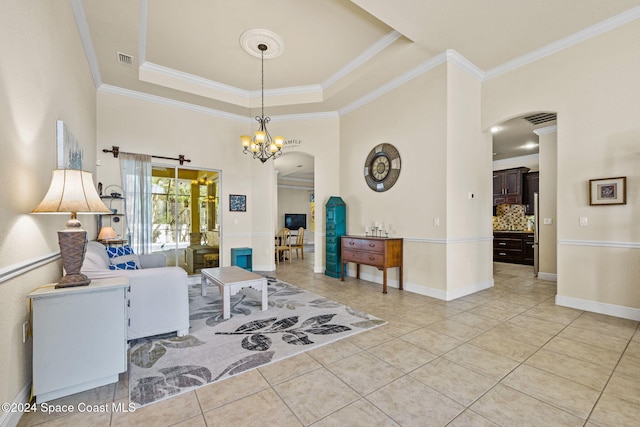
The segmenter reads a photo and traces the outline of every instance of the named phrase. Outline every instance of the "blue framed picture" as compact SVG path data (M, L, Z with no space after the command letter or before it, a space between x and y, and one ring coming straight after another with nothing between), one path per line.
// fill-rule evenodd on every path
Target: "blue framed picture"
M229 210L232 212L246 212L246 195L235 195L231 194L229 197Z

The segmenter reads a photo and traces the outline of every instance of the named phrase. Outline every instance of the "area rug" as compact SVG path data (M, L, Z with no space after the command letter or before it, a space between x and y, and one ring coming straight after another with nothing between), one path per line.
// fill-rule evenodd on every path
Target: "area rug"
M259 298L241 292L231 298L231 319L222 319L222 300L216 287L209 285L206 298L200 295L200 284L189 286L190 335L176 338L175 333L132 341L129 353L129 386L130 402L139 407L275 362L379 326L387 322L376 317L267 276L269 309L262 312Z

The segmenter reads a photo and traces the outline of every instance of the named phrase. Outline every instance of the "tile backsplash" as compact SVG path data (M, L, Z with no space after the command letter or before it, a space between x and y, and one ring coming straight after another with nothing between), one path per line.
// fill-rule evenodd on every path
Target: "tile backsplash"
M523 205L507 204L501 204L496 207L496 216L493 217L493 230L506 230L529 231L533 228L534 216L525 216L525 208Z

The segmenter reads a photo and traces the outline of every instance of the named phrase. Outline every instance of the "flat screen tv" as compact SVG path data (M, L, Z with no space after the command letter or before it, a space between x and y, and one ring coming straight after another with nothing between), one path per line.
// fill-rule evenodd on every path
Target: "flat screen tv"
M301 227L306 228L306 214L285 214L285 227L291 230L296 230Z

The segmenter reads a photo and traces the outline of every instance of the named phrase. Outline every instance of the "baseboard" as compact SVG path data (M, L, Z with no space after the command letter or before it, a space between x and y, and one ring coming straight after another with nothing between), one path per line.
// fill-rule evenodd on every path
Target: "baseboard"
M0 427L15 427L19 422L24 412L16 411L14 412L5 412L0 418ZM18 406L29 402L31 393L31 381L22 388L14 399L12 403Z
M538 279L543 280L557 282L557 275L556 273L552 273L538 272Z
M494 283L493 278L484 282L474 284L451 291L442 290L406 282L403 285L404 290L414 293L446 301L450 301L493 287ZM365 273L361 272L360 277L365 280L382 285L382 279L377 275ZM398 280L387 280L387 287L398 288Z
M640 321L640 309L629 307L576 298L558 295L556 295L555 301L557 305L592 312L631 320Z

